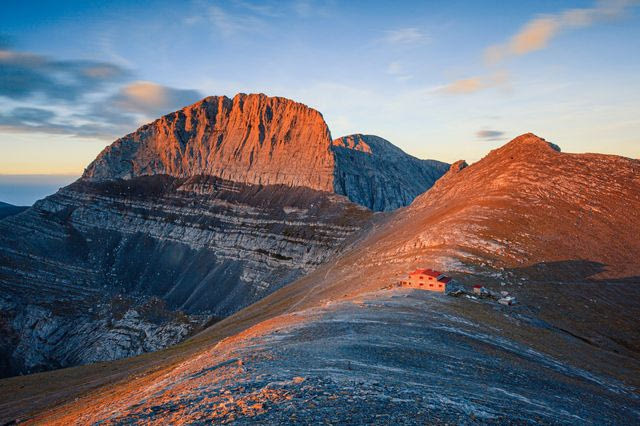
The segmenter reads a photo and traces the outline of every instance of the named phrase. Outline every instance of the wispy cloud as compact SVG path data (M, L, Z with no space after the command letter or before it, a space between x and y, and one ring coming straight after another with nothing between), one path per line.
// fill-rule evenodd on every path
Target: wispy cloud
M30 53L7 49L2 49L0 55L0 130L62 134L111 139L133 130L142 121L147 121L197 101L203 96L198 91L173 88L142 81L131 81L132 72L115 64L105 62L61 60Z
M474 93L485 89L502 86L506 86L509 82L508 74L504 71L500 71L488 76L477 76L456 80L437 90L443 93L457 95Z
M311 0L297 0L292 3L292 7L298 16L304 17L308 17L312 15L314 7Z
M408 27L406 28L402 28L391 30L385 31L384 40L389 43L394 44L408 45L409 44L417 44L426 42L430 39L422 31L417 28L413 27Z
M223 36L229 38L248 33L265 33L277 26L278 20L294 14L301 18L308 18L314 16L329 16L331 1L319 0L299 0L283 2L273 1L258 3L246 0L233 0L228 2L204 6L200 7L206 11L205 18L198 14L187 17L182 22L190 26L204 22L212 24L216 31Z
M4 112L0 112L0 131L23 133L35 133L58 134L105 139L112 139L126 132L116 133L122 129L133 130L134 123L129 117L121 115L119 116L126 119L126 123L119 123L107 114L102 114L92 120L84 114L61 115L49 109L34 107L17 107Z
M476 132L476 138L488 141L492 141L504 139L505 133L505 132L497 130L488 130L484 129L486 130L480 130Z
M480 77L472 77L470 78L462 79L454 81L443 88L442 91L447 93L456 94L464 94L473 93L478 91L485 87Z
M602 21L618 18L624 15L632 5L640 3L636 0L602 0L590 8L569 9L555 14L539 16L526 23L519 32L514 35L505 43L488 47L485 52L485 58L488 63L497 63L509 57L523 55L547 47L551 40L561 32L579 28L587 27Z
M236 35L245 32L251 32L265 27L264 21L260 18L250 13L232 13L225 10L221 7L213 5L208 8L208 18L210 22L223 36L228 37Z
M590 26L602 21L619 18L625 15L632 6L640 3L640 0L600 0L591 8L568 9L557 13L539 16L530 20L515 34L504 43L487 47L484 52L485 62L490 65L498 65L508 58L524 55L547 47L553 38L562 32L574 29ZM504 86L508 81L505 71L492 71L490 75L469 77L453 81L442 88L441 92L451 94L470 94L486 89Z
M131 68L134 66L131 61L120 54L114 46L114 41L117 31L111 28L97 35L97 47L108 62L113 63L124 68Z
M333 4L333 0L295 0L288 6L301 18L308 18L314 16L326 17L330 16ZM280 4L287 4L283 2Z
M233 4L240 8L245 9L255 14L270 17L277 17L283 15L279 9L276 4L262 3L258 3L247 1L233 0Z
M97 91L109 84L121 81L127 76L128 71L114 64L95 61L83 61L57 60L44 56L2 48L0 52L0 95L15 100L41 96L59 101L75 101L87 93Z
M8 112L0 115L0 126L8 126L16 128L25 127L37 128L44 127L48 127L52 119L54 119L56 115L54 112L43 108L27 107L16 107Z
M180 108L184 106L195 102L202 97L198 91L172 88L146 81L136 81L121 88L117 94L108 100L115 106L124 110L143 115L152 118L160 115Z
M404 65L399 61L394 61L389 63L386 70L387 74L394 76L397 80L404 81L411 79L413 76L406 70Z

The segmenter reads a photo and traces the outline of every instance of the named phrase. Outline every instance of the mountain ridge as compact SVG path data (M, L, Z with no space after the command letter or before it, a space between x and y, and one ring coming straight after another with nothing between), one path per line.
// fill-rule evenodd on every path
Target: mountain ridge
M177 415L192 419L255 421L274 419L284 422L295 415L304 422L323 417L339 423L372 420L372 413L456 423L472 421L505 422L505 417L516 422L562 423L576 421L595 424L603 417L621 424L638 413L637 374L640 357L632 342L638 341L636 296L640 265L635 256L640 250L623 236L624 253L608 258L602 254L621 229L639 228L640 186L637 162L620 157L585 154L563 154L551 149L542 159L529 155L515 156L511 149L495 152L466 168L462 162L453 163L448 174L407 208L388 215L333 260L300 279L195 336L173 350L151 354L145 359L154 366L143 375L137 359L111 367L136 369L136 377L82 396L81 403L62 405L35 419L66 421L168 421ZM462 285L482 284L493 292L506 291L518 297L518 305L507 307L486 299L448 296L394 287L402 275L418 266L440 267ZM565 210L575 217L600 207L599 197L609 200L613 214L567 226ZM578 240L585 247L566 245L566 229L594 238ZM592 277L606 265L622 273ZM560 238L545 238L550 225L560 232ZM100 373L89 367L85 371L95 382ZM530 232L542 232L542 240L526 236ZM526 146L544 147L535 140ZM246 410L248 402L262 404ZM588 251L594 258L579 259Z
M415 159L381 138L363 135L374 148L373 154L335 146L320 112L284 98L240 94L232 98L212 96L152 122L111 144L88 166L82 178L37 203L19 215L4 219L0 224L0 302L4 317L0 324L0 375L8 376L135 355L174 344L211 321L227 316L311 271L343 249L344 244L376 220L371 209L382 211L404 206L442 175L447 164ZM103 342L109 342L113 350L104 350Z
M387 140L375 135L353 134L333 140L331 149L335 154L336 168L334 174L334 190L359 204L364 205L376 211L388 211L408 205L420 194L433 185L449 168L449 164L433 160L422 160L405 153L404 151Z
M529 260L564 260L570 255L611 265L610 277L640 272L632 254L640 251L640 243L627 232L640 218L635 206L640 207L640 161L615 155L562 153L547 141L530 133L519 137L457 173L447 175L428 191L416 198L409 211L424 210L446 211L451 202L457 208L448 215L448 224L473 224L484 229L485 240L482 247L494 247L493 252L485 259L504 267L514 267L524 253L528 253ZM473 259L475 248L464 240L464 233L451 236L446 244L451 251L462 250ZM432 244L436 247L437 238L425 237L425 241L418 244L426 248ZM616 245L598 244L593 241L619 241ZM439 227L432 234L452 234ZM513 218L508 221L497 220L507 215ZM527 229L516 235L517 228Z
M420 160L407 154L389 142L376 136L358 134L332 140L330 131L320 112L303 104L281 97L269 97L263 94L238 94L231 99L225 96L212 96L158 119L119 139L104 149L84 171L81 179L97 181L160 174L182 177L208 175L246 184L302 186L317 190L338 193L373 210L386 211L408 205L415 196L427 189L446 171L448 164L432 160ZM362 157L363 149L368 149L371 156ZM376 147L373 153L365 140Z
M15 215L27 209L29 207L27 206L19 206L3 202L0 201L0 219L11 216Z

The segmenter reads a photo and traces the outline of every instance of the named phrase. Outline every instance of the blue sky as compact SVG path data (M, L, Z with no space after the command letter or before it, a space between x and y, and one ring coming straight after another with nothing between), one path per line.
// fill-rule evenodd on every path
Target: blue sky
M554 142L569 152L602 152L640 158L640 5L633 1L540 1L518 2L484 1L413 2L337 1L292 0L257 2L246 0L214 1L197 0L181 2L75 1L18 2L5 0L0 18L0 174L79 174L106 144L144 123L207 95L233 95L239 92L258 92L292 98L322 111L334 137L357 132L381 135L415 156L452 162L458 159L476 160L517 135L531 131Z

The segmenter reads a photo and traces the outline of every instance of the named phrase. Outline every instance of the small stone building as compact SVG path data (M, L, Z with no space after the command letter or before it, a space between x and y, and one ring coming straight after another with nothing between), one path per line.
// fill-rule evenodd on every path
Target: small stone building
M484 286L480 285L476 284L478 285L473 285L472 290L473 288L473 293L477 295L480 295L486 292L486 288L485 290Z
M445 292L447 283L451 281L451 278L441 272L430 269L417 269L414 271L409 273L407 277L400 282L401 286L406 287L416 288L429 291L441 292Z

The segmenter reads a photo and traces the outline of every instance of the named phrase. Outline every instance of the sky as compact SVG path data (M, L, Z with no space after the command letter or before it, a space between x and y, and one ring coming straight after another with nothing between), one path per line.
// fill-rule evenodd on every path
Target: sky
M234 96L238 92L285 96L322 111L334 138L357 132L382 136L414 156L452 162L462 158L472 162L521 133L532 132L555 143L568 152L598 152L640 158L640 2L629 0L591 1L407 1L403 2L307 0L251 1L247 0L163 2L97 1L4 1L0 22L0 201L10 199L2 188L15 188L16 175L63 175L62 182L79 174L107 144L145 123L210 95ZM32 203L35 195L21 202Z

